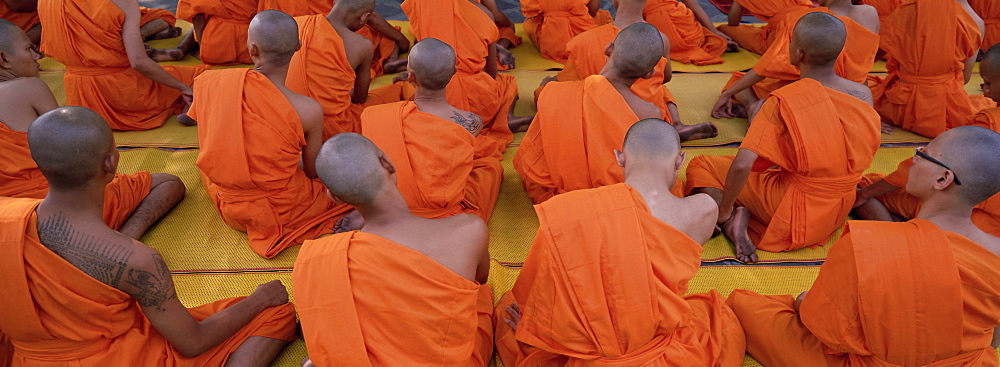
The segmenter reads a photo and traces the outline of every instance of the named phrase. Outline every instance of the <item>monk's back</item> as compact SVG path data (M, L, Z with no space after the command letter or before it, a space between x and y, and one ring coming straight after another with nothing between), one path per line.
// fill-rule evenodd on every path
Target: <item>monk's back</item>
M886 21L882 26L884 30L880 35L884 38L883 45L890 59L890 65L897 62L903 81L909 75L932 76L949 76L964 70L964 62L979 49L981 40L978 24L974 20L957 1L937 1L923 2L909 1L901 4Z
M391 227L363 228L361 232L376 235L423 254L459 275L471 281L476 279L477 269L480 264L482 249L469 245L485 241L484 235L487 233L485 224L476 216L469 214L460 214L451 217L440 219L428 219L416 217L412 217L405 222L396 223Z
M448 7L454 9L454 13L449 15L430 2L424 2L416 0L407 0L402 5L402 9L411 20L411 32L419 39L430 37L439 39L453 47L456 53L457 64L456 77L481 72L485 66L489 51L488 46L497 40L499 36L499 32L489 15L477 5L467 0L445 0L454 4Z
M130 64L124 48L121 34L124 14L115 4L108 0L41 0L38 5L39 16L42 22L46 24L42 31L41 51L68 66L128 67Z
M868 5L853 5L844 13L831 9L831 12L835 15L849 18L868 29L870 31L878 34L880 26L879 15L878 11L875 7Z
M7 81L0 82L0 124L4 124L10 130L20 132L26 132L31 123L38 115L32 105L32 100L25 98L30 96L26 92L42 88L46 90L48 88L39 78L20 78Z

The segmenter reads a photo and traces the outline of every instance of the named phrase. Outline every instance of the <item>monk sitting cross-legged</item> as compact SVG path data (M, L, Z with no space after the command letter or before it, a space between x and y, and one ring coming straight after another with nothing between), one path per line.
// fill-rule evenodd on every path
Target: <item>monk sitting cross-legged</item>
M847 30L847 40L844 48L837 60L834 69L837 75L852 81L864 84L874 64L879 44L879 24L876 11L872 7L865 5L853 5L850 0L820 0L821 7L797 10L787 13L774 41L753 68L746 73L734 72L732 77L727 83L712 112L713 117L720 118L742 117L752 120L752 116L759 108L761 99L766 98L770 93L799 79L801 75L799 69L790 63L789 46L792 36L793 27L806 13L823 12L834 15L844 23Z
M611 49L608 45L613 43L620 30L630 25L644 22L642 15L644 0L614 0L618 13L613 23L602 25L582 33L569 42L567 46L569 56L565 68L556 75L555 81L569 81L582 80L592 75L599 74L607 62ZM631 87L632 92L641 98L656 105L663 114L658 117L672 123L678 131L683 141L714 137L718 132L714 124L707 122L696 125L686 125L681 122L677 106L672 94L663 84L670 80L672 74L668 53L664 53L655 68L655 72L651 77L638 79ZM535 92L536 102L544 87L553 78L547 78ZM667 37L661 36L664 50L669 51L671 47ZM644 49L650 53L660 48Z
M738 45L727 35L718 30L697 0L647 0L643 10L643 18L655 26L668 38L671 45L669 59L687 64L704 65L718 64L723 62L721 55L728 51L738 51Z
M362 115L364 135L383 150L396 165L399 189L414 214L428 218L441 218L463 213L476 214L488 221L497 198L503 174L501 159L502 151L482 152L477 149L477 137L483 129L482 118L470 112L460 110L447 103L445 89L455 71L455 53L451 47L437 39L425 38L414 47L409 56L408 79L416 88L416 100L370 107Z
M41 25L37 10L39 0L7 0L0 2L0 19L8 20L15 24L27 33L33 44L38 45L41 39ZM175 26L176 17L168 10L140 7L141 19L141 25L140 32L144 40L164 39L178 37L181 33L181 29ZM184 55L178 54L174 51L166 52L160 50L148 49L152 57L158 61L174 60Z
M51 188L43 200L0 198L0 239L6 255L0 261L0 281L4 286L4 295L0 299L0 330L12 341L13 366L267 366L288 342L295 339L295 315L284 286L277 280L259 286L249 297L225 299L187 310L178 299L170 271L158 251L107 227L101 216L105 187L115 176L119 156L110 129L98 114L83 107L62 107L40 116L27 131L31 152Z
M812 0L734 0L728 14L728 24L717 26L718 30L727 35L742 48L758 54L764 54L769 48L785 25L785 18L788 13L808 9L814 6ZM767 22L764 26L758 27L754 25L740 24L745 10L748 10L751 14L759 19Z
M639 97L630 89L639 79L653 77L656 65L663 59L662 36L655 27L647 23L641 22L624 27L609 47L611 53L600 74L589 76L585 80L548 83L538 99L538 112L514 157L513 165L522 178L525 189L534 203L541 203L555 195L574 190L593 188L623 182L622 173L612 156L603 153L618 147L629 127L636 121L648 118L663 118L663 112L655 105ZM675 195L682 195L680 184L675 186Z
M193 23L193 30L182 43L191 46L194 42L198 42L200 59L206 64L212 65L231 64L243 64L252 62L246 47L247 30L250 21L256 13L258 4L257 0L180 0L177 4L177 17Z
M254 69L212 70L197 79L198 93L190 115L199 122L199 141L201 150L197 161L207 192L227 224L234 228L248 233L251 250L269 259L288 247L325 234L333 233L338 220L351 210L349 206L336 203L327 198L322 184L316 177L315 160L322 142L322 109L316 101L291 91L283 85L289 62L299 46L297 25L293 18L278 11L270 10L259 13L251 23L248 40L248 49L255 62Z
M843 237L832 248L812 288L795 299L792 295L766 296L743 290L735 290L727 300L746 331L748 353L766 366L997 366L997 348L1000 344L1000 266L1000 239L977 228L970 216L977 204L1000 193L1000 165L995 164L1000 146L1000 134L980 127L964 126L942 133L914 157L905 189L924 203L915 218L905 223L850 221Z
M967 3L984 22L984 29L983 42L981 48L983 50L987 50L1000 42L1000 3L989 0L968 0Z
M601 0L520 0L521 10L525 18L524 29L544 58L561 63L565 63L568 57L566 46L571 39L585 31L597 26L612 22L610 11L600 10Z
M35 51L27 35L15 25L5 20L0 20L0 64L0 151L4 151L0 163L0 196L42 199L49 191L49 185L33 159L29 150L27 131L34 120L40 115L58 107L56 100L46 84L38 78L39 65L36 60L41 57ZM105 189L103 218L109 227L137 240L158 220L184 198L185 189L178 177L169 174L141 172L131 175L117 175Z
M756 248L776 252L823 244L844 223L855 199L855 187L861 179L862 172L868 168L880 143L878 116L871 106L867 86L836 76L834 66L846 39L845 24L828 13L817 12L804 15L795 26L790 49L791 62L801 70L802 79L771 93L756 115L736 156L697 156L691 162L687 170L688 188L713 196L720 204L719 222L725 235L735 244L737 259L744 262L757 262Z
M357 134L338 134L325 143L317 161L317 170L332 196L357 208L366 223L362 230L342 233L305 243L296 261L292 277L307 350L311 360L305 365L333 366L487 366L493 351L492 290L486 283L489 274L488 233L485 223L474 215L462 214L442 219L427 219L411 214L406 201L396 187L396 171L392 161L367 139Z
M685 160L676 131L662 120L648 119L635 123L629 130L620 151L613 152L625 173L624 183L563 194L535 207L541 225L512 291L501 299L493 314L498 354L504 365L511 367L603 365L610 366L740 366L744 358L745 340L739 324L717 291L687 295L688 285L701 263L702 244L711 237L718 208L711 198L704 195L679 198L669 194L677 173Z

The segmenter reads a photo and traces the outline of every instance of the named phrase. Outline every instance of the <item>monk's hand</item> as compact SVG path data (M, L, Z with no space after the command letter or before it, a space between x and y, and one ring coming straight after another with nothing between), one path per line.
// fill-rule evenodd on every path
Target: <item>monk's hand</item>
M719 99L715 105L712 110L712 117L717 118L734 118L732 96L724 92Z
M279 306L288 303L288 295L287 290L280 280L272 280L272 281L259 285L250 297L254 297L260 300L267 308Z
M521 319L521 313L518 304L515 302L505 308L506 312L512 317L510 318L504 318L504 322L509 325L512 329L516 331Z
M895 127L892 125L885 122L881 122L881 132L887 134L891 134L895 131Z
M407 53L411 46L411 43L409 39L405 37L403 37L403 38L395 40L396 44L399 49L399 53Z
M405 81L409 80L408 79L408 72L402 72L393 78L392 82L395 83Z
M852 209L857 208L863 205L870 199L866 193L866 190L863 189L859 187L857 188L856 189L856 200L852 208Z
M193 89L189 86L185 86L185 88L181 89L182 98L186 106L190 106L193 102Z
M497 52L498 62L503 65L507 66L510 69L514 69L516 65L515 64L516 61L514 55L510 51L505 48L497 46Z

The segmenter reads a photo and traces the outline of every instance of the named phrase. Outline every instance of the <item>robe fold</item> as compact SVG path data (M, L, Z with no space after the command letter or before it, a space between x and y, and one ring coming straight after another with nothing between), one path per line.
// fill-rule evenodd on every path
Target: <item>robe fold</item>
M238 64L249 64L253 63L247 48L247 34L250 22L257 12L258 4L256 0L179 0L177 7L177 17L193 23L193 18L198 14L205 14L205 27L199 40L200 48L199 54L203 63L211 65Z
M811 8L815 5L811 0L738 0L737 3L743 6L746 10L759 19L768 22L760 27L755 25L743 24L731 26L725 24L718 26L719 30L730 36L734 42L738 43L742 48L758 54L764 54L769 48L783 27L785 18L788 13Z
M643 10L643 16L648 23L655 25L670 41L670 59L676 61L687 64L704 65L719 64L723 62L721 55L727 50L728 42L700 23L691 9L681 2L676 0L648 0Z
M1000 42L1000 3L990 0L967 0L970 6L983 20L985 24L985 33L983 36L983 41L981 47L982 50L987 50L994 45Z
M0 298L0 311L6 316L0 319L0 327L13 344L13 366L194 366L223 365L230 354L251 336L259 336L288 341L296 339L294 306L289 303L265 310L227 340L195 358L185 358L153 327L134 298L93 278L71 264L39 242L35 209L40 200L0 198L0 243L6 255L0 261L0 282L3 286L4 297ZM188 309L194 318L199 321L237 303L243 297L226 299Z
M229 226L248 233L251 250L266 258L271 258L290 246L333 232L337 220L351 210L350 206L335 203L327 197L325 187L319 179L310 179L299 166L303 148L306 143L301 122L296 110L271 81L261 73L247 69L212 70L197 79L195 102L189 113L198 122L200 153L196 162L209 196Z
M364 135L383 150L396 167L397 186L407 202L412 213L427 218L443 218L462 213L476 214L488 222L497 198L503 174L503 170L498 153L476 158L476 138L457 123L420 111L415 103L407 101L371 107L365 110L362 119Z
M36 25L40 23L37 11L35 12L16 12L8 7L5 1L0 1L0 19L4 19L13 23L21 29L26 32Z
M763 296L750 291L736 290L730 296L728 302L746 330L747 352L766 366L993 366L997 364L997 353L990 345L1000 312L1000 272L996 266L1000 257L968 239L955 233L944 231L930 222L919 219L904 223L852 221L845 235L833 248L797 313L793 308L794 296Z
M306 242L296 261L293 277L298 311L309 356L317 366L487 366L493 350L493 332L491 322L493 301L491 287L468 280L420 252L373 234L354 231ZM406 337L401 337L400 332L408 330Z
M566 49L567 43L576 36L597 26L607 24L613 21L608 11L604 10L599 11L596 16L591 16L588 7L589 0L521 0L521 11L525 18L524 25L524 30L545 59L561 63L565 63L568 56Z
M39 4L39 18L43 22L41 51L67 66L64 78L67 105L83 106L93 110L104 118L113 130L144 130L159 127L172 115L181 111L181 92L148 79L131 67L122 41L121 30L124 14L115 4L105 0L42 0ZM164 70L189 86L195 77L205 70L207 66L165 66Z
M964 89L964 62L978 52L983 40L978 25L958 2L942 0L926 1L906 1L883 23L881 28L882 46L887 53L889 75L885 78L875 78L875 84L871 85L875 107L884 121L906 130L932 138L951 128L964 125L969 116L982 109L996 107L996 103L981 95L969 96Z
M653 216L641 195L625 183L595 189L574 191L535 206L540 226L522 270L511 292L504 296L494 311L498 355L505 366L701 366L739 366L743 360L745 341L740 325L717 291L687 295L688 283L700 266L702 246L688 236ZM502 319L510 316L504 309L515 301L521 309L521 320L515 333Z
M871 163L881 140L878 116L868 104L855 97L830 89L811 79L802 79L772 93L751 125L741 147L760 155L735 205L746 207L751 213L749 233L757 248L770 252L786 251L822 244L844 223L855 201L856 186ZM734 157L727 157L702 155L694 158L687 169L688 188L708 187L722 189Z

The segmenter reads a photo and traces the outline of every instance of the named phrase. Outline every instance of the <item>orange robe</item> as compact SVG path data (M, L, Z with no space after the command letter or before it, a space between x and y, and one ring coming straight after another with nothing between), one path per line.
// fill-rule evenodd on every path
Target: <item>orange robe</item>
M785 17L788 13L814 7L812 0L737 0L735 1L756 17L768 23L761 27L753 25L743 24L737 26L721 25L718 28L728 35L743 48L755 53L763 54L767 51L777 35L785 23Z
M596 16L591 16L588 7L589 0L521 0L521 10L526 19L523 25L526 33L541 53L544 58L561 63L565 63L568 57L566 46L568 42L576 36L596 26L607 24L613 21L608 11L599 11Z
M855 201L855 190L863 172L869 167L880 144L880 126L877 115L869 105L857 98L825 87L813 79L802 79L772 93L751 125L741 146L760 155L735 204L748 208L752 217L749 227L750 236L758 249L774 252L792 250L823 243L844 223ZM733 157L703 155L694 158L687 169L688 188L708 187L723 189Z
M992 0L968 0L969 4L972 8L983 20L985 24L985 32L981 49L987 50L994 45L1000 42L1000 4Z
M513 140L513 135L508 126L508 117L512 106L518 94L514 75L500 73L495 79L483 71L490 46L499 39L499 30L484 10L468 0L449 0L435 1L407 0L401 6L410 21L410 32L419 40L426 38L436 38L452 46L456 53L456 72L446 89L446 97L449 104L459 109L477 114L483 118L484 126L482 133L477 137L477 151L477 156L484 156L493 152L502 152Z
M726 40L704 26L699 22L692 11L682 2L675 0L648 0L643 10L643 16L646 21L654 25L670 40L670 59L686 64L705 65L718 64L723 62L721 56L726 50L728 45Z
M103 117L113 130L143 130L158 127L181 108L181 92L148 79L132 68L125 52L121 34L121 26L125 16L116 5L106 0L42 0L39 4L39 15L43 24L41 51L67 66L64 78L67 105L88 107ZM208 68L203 66L162 66L166 71L189 86L196 76Z
M900 162L896 171L887 175L872 173L865 176L862 182L862 186L866 186L883 179L888 183L901 189L877 197L890 211L909 219L915 218L919 212L921 205L920 200L905 191L908 180L910 168L913 164L913 159L907 159ZM980 229L1000 238L1000 194L996 194L973 208L972 220Z
M931 1L906 1L881 26L882 45L887 53L888 78L876 78L872 89L875 107L883 120L897 127L929 137L934 137L951 128L964 125L968 117L981 109L995 107L996 103L981 95L969 96L964 89L964 62L978 53L982 40L978 25L959 3L954 1L935 0Z
M462 213L476 214L488 222L497 199L503 172L499 152L481 157L476 156L476 138L457 123L420 111L414 102L406 101L367 108L362 116L363 134L383 150L396 167L397 186L414 214L428 218L443 218Z
M9 197L42 199L47 195L49 186L45 178L30 155L26 133L12 130L0 122L0 149L3 153L0 157L0 197ZM105 187L103 217L106 224L113 229L119 230L135 209L150 192L151 176L149 172L143 171L129 175L118 175Z
M8 7L5 1L0 1L0 19L4 19L13 23L26 32L39 23L38 12L26 12L28 13L15 12Z
M617 163L613 150L619 149L629 128L639 119L618 91L602 75L594 75L580 81L560 82L549 82L539 98L538 111L514 157L513 165L522 179L526 191L534 203L541 203L556 195L575 190L594 188L624 182L623 170ZM683 197L683 185L677 183L673 191L676 196Z
M745 290L735 290L727 300L746 331L748 353L767 366L997 366L997 353L990 345L994 328L1000 316L999 256L955 233L944 231L928 221L914 220L904 223L850 221L847 234L833 247L816 280L797 312L793 308L794 296L764 296Z
M296 339L294 306L289 303L265 310L227 340L196 358L185 358L155 329L132 297L87 275L39 242L35 209L40 200L31 199L0 199L0 243L4 244L5 256L0 262L0 283L4 284L4 296L0 298L0 328L10 339L14 348L13 366L78 366L221 366L232 352L251 336L259 336L288 341ZM241 298L231 298L188 309L193 317L200 321L238 302Z
M352 209L348 205L337 205L327 197L325 187L319 179L310 179L299 167L303 147L306 143L300 119L292 105L265 75L248 69L214 70L198 78L194 103L190 111L191 117L198 121L200 152L196 164L201 171L206 190L227 224L236 229L247 232L252 250L263 257L271 258L286 248L325 234L332 233L337 220Z
M293 273L293 283L306 346L310 357L317 366L357 366L366 365L403 366L487 366L493 351L493 332L491 321L493 298L490 286L465 279L422 253L373 234L354 231L306 242L298 256ZM402 330L416 331L401 338Z
M237 64L248 64L253 63L247 48L247 34L250 22L257 12L257 0L179 0L177 7L177 16L191 23L197 14L205 14L205 27L199 40L200 48L200 58L204 63L212 65Z
M819 7L809 9L803 9L787 13L785 19L772 44L753 67L754 72L766 79L753 85L753 89L758 98L766 98L770 93L796 81L801 77L798 67L792 65L789 61L789 47L794 26L802 16L814 12L821 12L832 14L827 7ZM836 74L846 79L863 84L867 81L869 73L872 69L879 46L879 35L875 33L848 17L834 15L844 22L847 32L847 37L844 50L839 55L835 65ZM737 82L744 74L740 72L734 72L733 76L723 89L728 88Z
M13 356L14 350L9 338L0 330L0 367L9 367L11 363Z
M624 183L588 190L580 190L557 197L535 207L540 226L524 265L512 290L501 299L494 312L498 355L505 366L733 366L740 365L744 359L745 337L734 315L717 291L687 295L687 284L695 275L700 264L702 248L699 243L653 216L639 193ZM515 301L519 305L522 316L516 332L501 320L509 315L504 309Z

